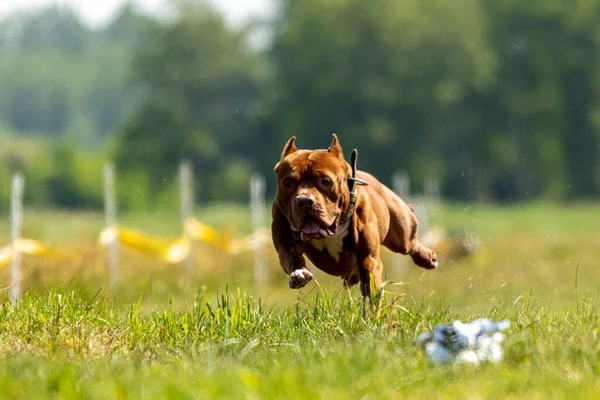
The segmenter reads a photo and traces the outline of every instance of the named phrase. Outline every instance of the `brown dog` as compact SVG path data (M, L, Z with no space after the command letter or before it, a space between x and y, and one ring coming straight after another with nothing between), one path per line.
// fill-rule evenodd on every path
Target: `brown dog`
M379 290L382 284L382 263L380 257L380 244L392 251L411 256L416 265L428 269L435 269L438 265L436 253L421 244L417 238L418 222L412 208L392 191L367 173L358 170L356 180L352 175L352 167L344 160L343 151L335 134L328 150L297 150L294 136L285 145L280 161L275 166L278 184L277 193L272 209L272 239L282 267L289 276L289 288L302 288L312 279L312 273L307 269L304 254L308 257L314 265L328 274L341 277L347 287L359 283L365 301L370 297L370 276L373 276L375 290ZM356 187L354 194L350 189L357 181L365 186Z

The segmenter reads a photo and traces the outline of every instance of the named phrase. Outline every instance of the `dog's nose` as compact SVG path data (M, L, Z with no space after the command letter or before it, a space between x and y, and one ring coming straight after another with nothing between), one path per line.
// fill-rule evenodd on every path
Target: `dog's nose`
M301 209L307 209L311 208L314 204L315 201L313 195L308 195L310 196L298 196L296 199L296 205Z

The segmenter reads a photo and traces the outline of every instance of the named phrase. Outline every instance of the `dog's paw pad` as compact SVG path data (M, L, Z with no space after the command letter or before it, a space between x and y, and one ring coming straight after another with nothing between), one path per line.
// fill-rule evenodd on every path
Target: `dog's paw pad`
M290 274L288 283L290 288L297 289L303 287L311 281L313 277L313 275L309 270L305 269L298 269Z

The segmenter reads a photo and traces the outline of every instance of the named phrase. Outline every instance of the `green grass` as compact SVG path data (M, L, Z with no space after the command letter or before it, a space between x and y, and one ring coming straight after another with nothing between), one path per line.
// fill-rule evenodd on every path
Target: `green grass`
M15 310L7 302L0 304L0 398L43 398L144 398L282 398L372 399L383 398L597 398L600 394L600 322L598 313L599 289L600 232L595 227L600 206L590 203L570 207L535 204L509 207L446 205L429 215L430 225L442 226L446 231L463 230L479 245L473 255L459 258L449 245L438 246L442 264L438 271L426 272L409 263L400 271L393 271L390 253L383 253L388 279L403 284L386 286L385 306L380 319L363 317L359 290L343 291L340 280L315 271L316 280L301 291L291 291L272 251L269 255L268 286L261 291L254 288L252 254L228 257L209 246L198 246L193 273L186 275L182 266L168 266L148 257L123 250L121 256L120 285L113 295L108 289L104 251L94 243L102 224L102 215L45 211L26 212L24 235L58 245L82 248L82 255L72 260L24 259L24 297ZM481 317L508 318L512 323L504 342L505 361L497 365L441 367L432 366L414 343L416 336L440 323ZM231 206L198 210L198 218L219 228L228 228L240 235L249 232L248 215L243 208ZM180 228L176 212L150 215L123 215L125 225L168 237L178 236ZM7 243L6 219L0 219L0 245ZM9 271L4 270L0 277L8 287Z
M571 308L558 312L538 307L532 298L526 297L512 304L496 304L483 314L460 315L449 306L399 300L389 301L380 320L366 319L361 315L361 302L343 293L333 296L324 294L309 302L301 301L282 311L273 311L255 299L239 294L223 294L216 303L199 298L184 311L175 311L166 304L157 306L147 315L141 314L139 304L119 308L104 298L85 302L77 292L68 291L59 299L57 292L25 297L15 310L5 303L0 310L1 332L0 346L4 367L0 372L0 390L8 398L187 398L412 398L450 397L491 398L521 397L528 398L591 398L599 393L598 376L600 372L597 304L582 300ZM430 366L423 355L414 345L416 335L438 323L460 318L468 319L480 316L511 319L513 325L507 333L505 361L500 365L441 367Z

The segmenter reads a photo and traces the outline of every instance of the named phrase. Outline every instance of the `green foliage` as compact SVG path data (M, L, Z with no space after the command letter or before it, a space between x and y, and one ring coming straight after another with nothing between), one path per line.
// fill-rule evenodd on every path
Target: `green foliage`
M80 153L70 145L58 145L52 153L52 164L48 170L49 172L45 182L51 203L60 208L85 208L100 209L103 205L102 197L103 191L102 182L102 158Z
M475 92L485 93L493 83L497 65L495 56L486 41L485 16L476 2L449 2L440 1L418 2L381 0L376 5L367 1L298 2L288 7L281 20L281 32L276 38L274 52L279 93L274 117L280 138L272 150L290 134L299 134L301 147L325 147L332 131L337 132L346 148L361 148L361 166L382 176L389 176L395 169L409 169L420 182L429 173L441 174L445 180L452 179L445 165L445 151L455 160L453 168L467 167L486 156L475 148L481 144L476 136L481 130L483 121L475 116L455 117L463 109L470 112ZM380 163L382 159L394 160L394 165Z
M125 5L106 28L94 30L84 25L70 10L53 7L38 12L18 14L0 22L0 76L4 77L0 97L0 125L20 135L43 136L54 142L65 140L98 153L101 148L118 163L120 191L130 191L133 199L123 200L126 207L153 207L169 203L178 161L189 158L200 178L195 197L201 201L247 201L247 177L257 170L272 178L267 188L273 193L272 169L283 144L292 135L298 136L298 145L307 148L326 148L333 132L338 133L345 149L359 148L361 167L374 173L387 184L393 172L407 169L418 192L427 176L438 175L445 197L462 200L590 199L600 194L600 99L598 90L600 54L600 0L571 3L558 0L549 0L541 4L512 0L496 2L477 0L332 0L280 1L277 16L269 26L274 35L263 51L249 46L252 30L232 29L208 2L174 1L172 19L154 20Z
M599 164L597 112L598 94L592 89L598 80L597 67L600 44L596 39L598 27L588 21L600 18L598 3L594 1L575 6L559 1L546 2L541 6L521 2L441 1L340 0L336 1L285 2L278 25L273 54L276 70L277 97L273 105L274 132L279 140L273 141L273 154L291 134L298 135L305 147L324 147L331 132L337 132L348 148L362 148L362 166L385 177L398 168L407 169L420 182L429 172L441 175L446 196L466 199L519 199L542 194L556 198L588 196L600 192L596 176Z
M52 7L32 14L18 14L1 22L0 30L0 73L3 77L3 89L0 93L0 119L12 130L19 133L40 134L59 139L65 137L77 144L89 148L101 146L111 130L132 108L136 98L135 93L122 89L127 79L129 54L138 34L143 30L143 17L127 9L104 31L94 31L84 25L71 10ZM124 23L129 29L118 27Z
M12 176L19 171L24 173L26 181L26 189L24 193L24 202L28 205L41 207L51 203L60 208L85 208L98 209L102 207L102 157L88 153L71 145L58 143L54 144L45 139L28 137L22 138L3 134L0 138L2 145L0 152L0 207L4 210L9 210Z
M54 6L45 9L32 11L28 13L20 13L3 22L1 32L1 39L0 43L4 49L13 52L21 50L60 50L72 54L81 53L90 39L91 33L78 18L72 10Z
M189 159L203 178L197 194L202 199L227 196L233 200L245 200L247 196L247 179L250 174L248 158L251 148L252 120L256 101L258 97L262 66L260 58L246 48L244 34L228 29L221 16L206 6L194 6L186 3L181 6L181 17L174 22L155 24L148 34L148 41L137 49L133 57L133 72L137 86L144 94L145 99L120 128L114 145L116 162L126 174L146 173L152 176L151 193L160 193L170 186L170 176L182 158Z

